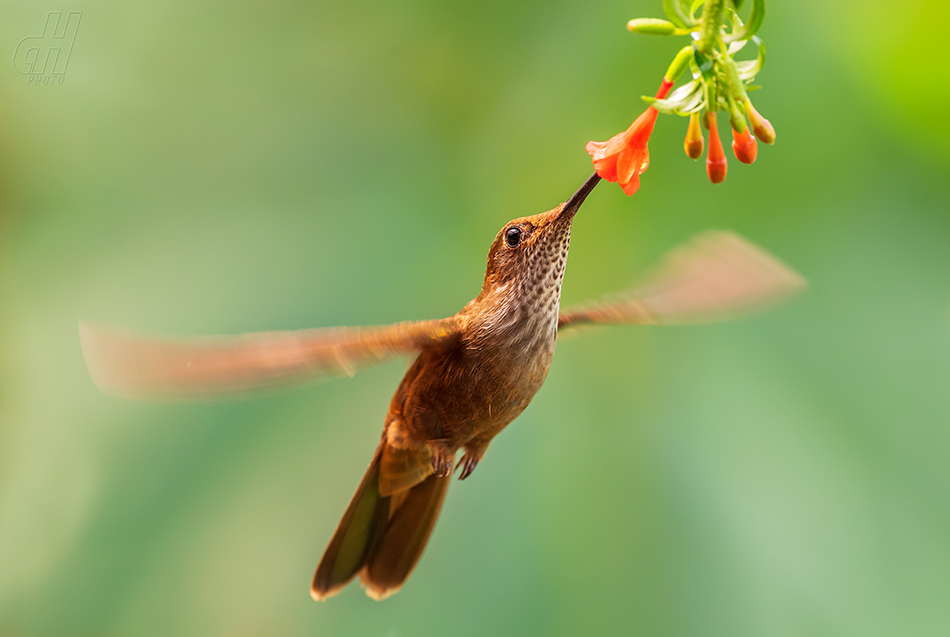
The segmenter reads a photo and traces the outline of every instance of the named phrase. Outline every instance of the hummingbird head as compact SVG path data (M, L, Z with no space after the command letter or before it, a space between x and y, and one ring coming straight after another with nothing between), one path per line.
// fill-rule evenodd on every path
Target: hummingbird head
M567 202L548 212L513 220L506 224L497 235L489 251L488 262L481 297L502 293L507 298L531 304L540 302L557 304L569 247L572 222L577 210L600 179L595 173Z
M485 281L482 287L482 295L504 289L511 294L533 297L548 296L545 292L560 291L568 249L571 243L571 224L578 209L600 180L595 173L578 190L571 198L556 208L540 214L509 221L496 236L488 253L488 267L485 272Z

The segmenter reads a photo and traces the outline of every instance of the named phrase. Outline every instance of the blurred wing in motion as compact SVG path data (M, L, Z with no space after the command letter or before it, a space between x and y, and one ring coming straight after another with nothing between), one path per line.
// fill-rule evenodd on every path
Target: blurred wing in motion
M607 324L687 324L725 320L763 309L786 299L805 288L806 282L802 277L774 257L733 233L717 231L705 233L670 253L642 286L603 303L561 312L559 319L559 329L571 325L598 323Z
M380 327L346 327L175 339L142 337L115 329L80 323L79 330L84 357L93 380L102 392L129 398L196 400L216 398L231 393L282 386L323 377L352 375L359 369L398 356L410 353L454 336L458 331L458 319L452 317L447 319L403 323Z

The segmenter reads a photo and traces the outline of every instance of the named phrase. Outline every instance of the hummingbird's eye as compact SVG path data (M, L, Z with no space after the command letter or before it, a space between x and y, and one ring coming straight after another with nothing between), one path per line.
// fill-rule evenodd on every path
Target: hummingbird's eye
M522 241L523 233L521 229L517 227L510 227L505 233L505 242L508 247L516 247Z

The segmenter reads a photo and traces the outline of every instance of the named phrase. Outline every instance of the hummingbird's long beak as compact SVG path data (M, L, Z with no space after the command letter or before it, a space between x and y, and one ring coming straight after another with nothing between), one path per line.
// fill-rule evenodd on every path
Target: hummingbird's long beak
M593 173L585 182L572 196L563 206L558 216L559 220L567 220L572 219L593 188L601 181L601 177L597 173Z

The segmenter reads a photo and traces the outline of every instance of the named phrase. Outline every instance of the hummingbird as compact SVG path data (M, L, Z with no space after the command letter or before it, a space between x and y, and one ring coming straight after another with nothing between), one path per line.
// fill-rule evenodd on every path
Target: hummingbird
M547 212L511 220L498 232L489 250L482 291L452 317L375 327L343 327L182 339L144 337L112 328L80 323L80 337L87 366L96 385L106 393L140 399L206 399L328 376L351 375L365 366L402 355L416 354L391 401L380 440L369 466L324 553L312 581L311 596L320 602L335 594L358 574L367 595L380 601L400 589L420 559L438 517L454 470L462 481L472 475L495 436L524 411L546 379L560 331L583 324L659 324L692 323L730 318L775 303L804 288L804 279L779 261L731 232L708 232L670 254L641 286L604 302L560 312L560 297L575 214L601 178L594 174L564 203Z

